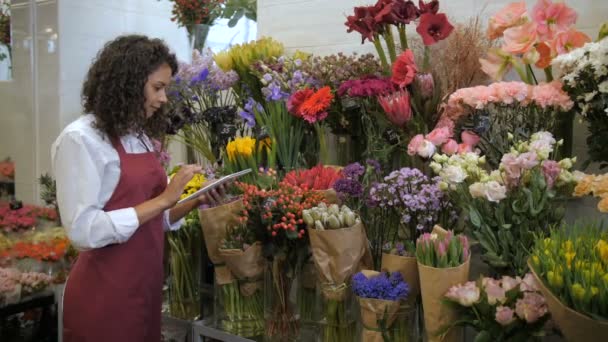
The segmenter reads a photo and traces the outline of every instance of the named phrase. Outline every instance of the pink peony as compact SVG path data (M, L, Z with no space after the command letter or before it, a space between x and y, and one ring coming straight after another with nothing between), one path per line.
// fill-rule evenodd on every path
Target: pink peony
M561 172L561 168L558 162L551 160L545 160L542 164L542 170L548 189L553 187Z
M539 0L532 10L532 20L536 23L538 32L542 40L552 40L556 32L566 30L577 21L577 12L563 3L554 3L550 0Z
M454 153L458 152L458 143L453 139L449 139L442 147L442 151L444 154L451 155L456 154Z
M501 37L504 31L509 28L522 24L527 20L526 11L526 5L524 1L520 2L515 2L509 4L489 19L488 34L489 39L493 40Z
M535 322L547 313L547 308L544 297L538 293L534 292L525 292L524 297L517 300L516 305L516 311L517 315L520 319L524 320L528 323L533 323Z
M488 302L490 305L494 305L498 303L504 304L507 301L505 289L501 287L500 281L490 278L483 278L482 282L484 287L484 289L487 295Z
M436 146L440 146L446 142L452 137L452 133L449 128L445 127L439 127L441 128L436 128L428 134L426 135L425 139L426 139L431 142Z
M533 47L536 42L537 36L536 23L530 22L522 25L510 28L504 31L504 43L502 47L503 50L513 54L522 54L528 51Z
M419 135L414 136L408 145L408 153L411 157L412 156L416 155L418 150L425 140L423 135L421 134L417 134Z
M496 309L495 319L500 325L505 326L509 325L511 323L515 320L514 313L514 312L510 307L498 306Z

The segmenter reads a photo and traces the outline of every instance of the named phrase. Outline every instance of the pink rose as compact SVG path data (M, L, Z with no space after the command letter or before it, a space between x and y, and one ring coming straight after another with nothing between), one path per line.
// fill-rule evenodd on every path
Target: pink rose
M516 310L517 316L528 323L533 323L535 322L547 313L547 308L544 297L538 293L534 292L525 292L523 298L517 300L516 305Z
M411 157L412 156L416 155L418 150L420 147L424 142L424 137L422 134L418 134L413 138L412 139L408 145L408 153Z
M452 137L452 133L449 129L448 127L439 127L441 128L436 128L428 134L426 135L426 139L433 143L435 146L439 146L443 144L449 139Z
M487 295L488 302L490 305L494 305L497 303L505 304L504 303L506 300L506 293L505 289L500 286L500 281L490 278L484 278L483 283L484 289Z
M521 283L521 278L519 277L514 278L507 276L503 276L501 281L502 287L506 290L504 291L509 291L517 286Z
M473 151L473 147L467 144L462 143L458 145L458 154L462 154L471 152Z
M513 322L515 318L514 315L514 311L509 307L499 306L496 308L496 312L495 319L500 325L504 326L508 325Z
M479 143L480 139L478 135L473 132L469 131L463 131L461 134L461 139L463 143L468 145L472 147L474 147Z
M523 291L527 291L532 292L539 291L538 285L532 273L527 273L524 277L520 285L520 289Z
M469 307L478 302L480 298L480 290L473 281L469 281L463 285L456 285L451 287L445 295L445 297L452 301L456 302L465 307Z
M449 139L442 147L442 151L444 154L451 155L456 154L454 153L458 152L458 144L455 140L451 139Z

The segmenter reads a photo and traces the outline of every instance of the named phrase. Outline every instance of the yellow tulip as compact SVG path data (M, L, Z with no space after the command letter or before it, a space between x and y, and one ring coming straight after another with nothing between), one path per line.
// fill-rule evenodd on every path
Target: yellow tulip
M584 300L585 296L585 290L580 283L576 283L571 286L571 288L572 296L577 299L581 301Z
M564 281L562 275L558 272L549 271L548 273L547 271L547 278L549 283L552 287L556 289L560 289L563 287L563 283Z
M576 253L574 252L566 252L565 255L566 260L568 269L570 270L572 261L576 255Z

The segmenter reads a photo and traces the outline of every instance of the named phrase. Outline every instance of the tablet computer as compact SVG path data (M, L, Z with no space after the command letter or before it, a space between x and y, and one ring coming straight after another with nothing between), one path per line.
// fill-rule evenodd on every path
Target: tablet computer
M188 196L182 199L177 202L178 204L194 199L207 192L220 186L221 185L238 178L253 171L249 168L235 173L224 176L207 184L195 192Z

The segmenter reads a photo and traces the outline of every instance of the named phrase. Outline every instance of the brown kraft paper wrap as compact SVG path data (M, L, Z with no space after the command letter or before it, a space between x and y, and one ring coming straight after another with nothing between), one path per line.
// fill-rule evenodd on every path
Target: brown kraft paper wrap
M574 342L582 341L587 342L595 342L606 341L608 337L608 322L603 322L592 319L580 313L573 310L561 302L544 284L542 279L537 275L532 266L529 262L528 265L535 278L539 288L546 300L552 318L556 323L562 332L566 340Z
M418 267L424 314L425 329L427 334L427 341L431 342L440 341L448 341L446 342L459 341L462 339L462 328L452 328L446 336L442 339L436 335L447 324L452 323L458 319L458 315L456 310L443 302L444 295L448 291L450 287L467 282L469 276L470 258L459 267L445 268L439 268L431 267L418 263Z
M206 248L210 259L214 265L219 265L223 264L223 260L219 253L219 248L222 241L225 237L227 229L235 226L239 224L239 217L244 208L241 198L232 202L212 208L204 209L199 209L199 216ZM223 285L232 282L233 278L227 268L223 267L216 267L215 273L218 284Z
M348 228L333 229L323 230L309 229L310 242L312 254L321 283L326 284L340 285L346 283L357 270L360 262L366 251L367 239L363 225L360 222Z
M384 342L379 323L380 320L385 319L386 321L386 328L390 328L390 327L396 318L396 314L400 306L401 302L399 301L392 301L357 297L360 308L362 327L363 325L361 342ZM379 272L367 270L362 271L368 278L376 276L380 274Z
M244 251L237 249L219 249L219 254L223 259L226 266L238 280L247 280L247 282L242 283L240 287L241 293L245 296L251 296L257 289L261 288L262 282L261 278L264 271L264 262L262 256L262 246L260 242L256 242Z
M420 292L420 285L417 261L416 257L409 257L383 253L381 263L381 269L390 272L400 272L407 283L409 287L408 303L409 302L415 301Z

